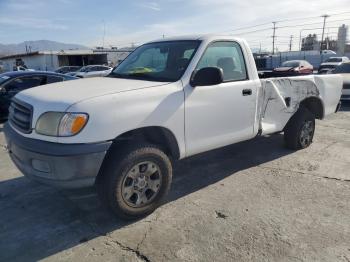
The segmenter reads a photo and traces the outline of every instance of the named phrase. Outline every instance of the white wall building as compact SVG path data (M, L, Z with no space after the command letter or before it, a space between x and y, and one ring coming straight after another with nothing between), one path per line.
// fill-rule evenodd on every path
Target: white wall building
M117 65L127 57L135 48L123 48L119 49L115 48L97 48L92 51L95 53L106 53L107 55L107 59L110 66L115 66Z
M96 53L92 50L63 50L61 51L40 51L22 54L18 54L6 56L0 58L0 62L2 63L4 71L12 71L16 65L24 65L28 68L38 70L49 71L53 71L62 66L78 66L91 65L95 64L98 65L107 64L107 53Z
M337 49L337 53L340 55L344 55L345 53L346 45L348 30L348 26L347 26L343 24L340 28L339 26L338 32Z

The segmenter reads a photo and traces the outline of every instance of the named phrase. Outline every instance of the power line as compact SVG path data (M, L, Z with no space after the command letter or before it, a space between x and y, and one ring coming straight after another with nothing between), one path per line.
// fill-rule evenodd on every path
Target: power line
M313 25L322 24L322 22L316 22L314 23L299 24L297 25L289 25L277 27L277 29L287 28L296 27L304 26L309 25ZM328 23L339 22L346 21L350 20L350 19L343 19L339 20L332 20L328 21Z
M310 17L294 18L290 19L278 20L277 22L281 23L291 21L306 20L311 19L315 19L320 17L318 16L312 16L314 17ZM331 14L328 16L335 16L345 14L349 14L350 12L350 11L346 11L348 12L344 12Z
M237 35L244 35L253 33L258 32L260 32L270 30L273 28L264 28L266 29L262 29L251 31L240 33L234 34Z
M267 25L271 23L269 22L265 23L259 24L256 25L243 27L230 30L224 31L221 32L232 32L248 29L258 27L265 25Z
M338 13L330 14L330 16L335 16L345 14L349 14L350 12L350 11L347 11L345 12Z
M222 31L220 32L231 32L240 31L242 30L254 28L270 24L272 22L267 22L265 23L257 24L255 25L236 28L230 30ZM276 23L283 23L291 21L306 20L311 19L315 19L320 17L318 16L314 16L312 17L304 17L289 19L279 20L275 20ZM350 13L350 11L346 11L348 12L344 12L338 13L330 14L330 16L335 16L339 15L346 14ZM290 25L292 26L288 26L278 27L281 28L288 27L303 26L301 25ZM303 24L303 25L307 25L318 24L322 22L316 22L318 23ZM331 22L342 21L345 19L340 20L330 21Z

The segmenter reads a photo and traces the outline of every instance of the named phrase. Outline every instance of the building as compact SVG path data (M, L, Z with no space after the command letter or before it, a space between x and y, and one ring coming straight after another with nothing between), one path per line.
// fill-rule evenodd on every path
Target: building
M0 58L1 67L3 71L12 71L15 66L25 66L30 69L49 71L53 71L62 66L74 66L97 65L110 64L108 65L114 66L120 63L133 50L125 48L121 49L112 48L108 49L102 48L95 48L97 49L83 50L72 50L50 51L39 51L5 56Z
M319 42L317 39L317 35L315 34L309 34L308 36L302 39L302 43L301 50L302 51L319 50L320 49Z
M337 49L337 53L341 55L344 55L346 51L346 45L348 29L348 26L344 26L346 25L344 23L340 28L339 26L338 33Z
M309 51L314 50L319 51L321 46L322 46L322 50L331 50L337 52L338 55L346 55L344 54L348 52L347 36L348 32L348 26L347 26L343 24L343 25L339 27L338 32L338 36L337 40L333 40L328 37L327 37L323 40L322 45L317 39L317 35L315 34L310 34L306 37L302 39L302 42L301 51Z
M107 64L107 53L94 53L93 50L69 50L65 51L63 50L61 51L40 51L21 54L10 55L2 57L0 59L3 65L4 71L12 71L15 66L24 65L28 68L38 70L49 71L53 71L62 66L81 66L95 64Z
M93 52L97 54L102 53L108 54L107 55L108 64L111 66L115 66L119 64L122 61L135 49L134 47L130 48L123 48L119 49L115 47L108 48L98 47L93 50Z
M338 48L338 41L336 40L332 40L328 37L326 37L323 42L322 45L322 50L331 50L336 52Z

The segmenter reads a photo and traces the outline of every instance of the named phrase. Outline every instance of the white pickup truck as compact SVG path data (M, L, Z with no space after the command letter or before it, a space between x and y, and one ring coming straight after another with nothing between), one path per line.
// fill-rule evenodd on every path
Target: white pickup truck
M135 218L149 214L158 207L168 192L172 179L172 161L181 159L203 152L263 135L284 132L286 146L295 150L308 147L312 143L315 127L315 119L321 119L338 110L342 86L342 78L336 75L292 77L260 80L250 48L244 40L228 36L194 36L159 40L142 45L127 57L108 77L77 80L37 87L17 94L11 104L8 124L4 127L9 153L14 163L26 176L47 184L70 188L96 185L102 200L118 215L125 218Z

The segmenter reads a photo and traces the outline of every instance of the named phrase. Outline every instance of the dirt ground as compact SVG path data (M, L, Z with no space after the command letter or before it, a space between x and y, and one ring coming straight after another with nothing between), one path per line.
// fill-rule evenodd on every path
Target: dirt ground
M145 219L126 223L115 218L101 206L93 188L88 189L65 191L38 184L23 177L13 165L5 151L0 150L0 261L199 261L350 261L350 106L345 106L341 112L317 123L314 143L308 149L296 152L283 148L283 135L275 135L241 143L190 158L176 164L172 190L165 204ZM0 145L5 144L1 125L0 127Z

